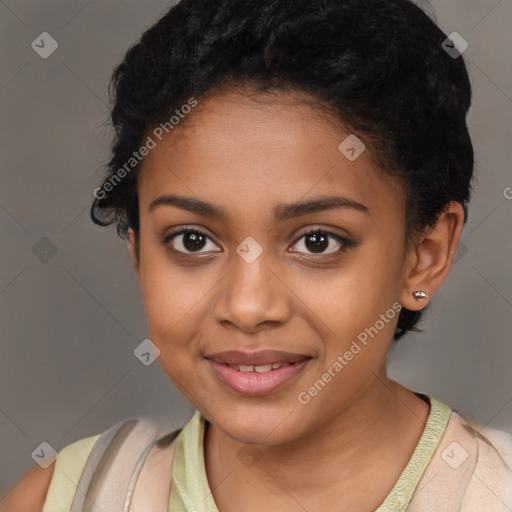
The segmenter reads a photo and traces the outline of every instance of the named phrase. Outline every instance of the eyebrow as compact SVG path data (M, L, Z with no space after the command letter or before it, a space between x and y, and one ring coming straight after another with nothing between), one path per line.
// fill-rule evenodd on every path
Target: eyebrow
M342 196L326 196L307 201L300 201L295 203L281 204L275 205L272 210L272 219L276 222L281 222L298 216L336 209L351 209L369 214L369 208L361 203ZM150 213L157 208L165 206L173 206L208 217L217 218L221 220L226 221L229 217L226 211L222 208L209 202L190 197L171 195L165 195L157 198L150 203L148 210Z

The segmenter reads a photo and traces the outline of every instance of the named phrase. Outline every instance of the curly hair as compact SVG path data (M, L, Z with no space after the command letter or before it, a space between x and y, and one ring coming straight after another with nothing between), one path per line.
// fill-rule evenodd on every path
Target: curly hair
M116 223L118 236L125 237L129 227L135 231L138 254L139 220L137 190L138 164L120 180L118 173L139 149L148 131L158 126L193 97L199 99L231 89L262 93L297 92L306 95L324 112L364 139L383 174L394 178L404 192L406 211L406 242L434 225L440 214L450 201L460 202L464 209L466 223L473 176L474 156L465 118L471 103L471 86L462 56L449 55L441 45L448 37L423 10L410 0L182 0L174 5L129 48L123 60L114 70L110 84L112 107L111 119L114 130L112 153L102 187L97 188L91 210L91 219L101 227ZM401 309L394 337L395 342L408 331L422 331L416 327L423 311Z

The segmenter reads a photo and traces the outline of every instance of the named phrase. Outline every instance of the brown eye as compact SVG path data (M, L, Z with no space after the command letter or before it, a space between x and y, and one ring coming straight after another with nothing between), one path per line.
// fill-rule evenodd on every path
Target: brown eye
M315 229L303 234L294 245L302 248L296 252L304 252L307 254L332 254L345 252L350 247L354 244L349 240L335 233L319 229Z
M201 250L207 247L209 241L215 247L209 236L202 232L196 229L185 229L167 236L163 241L164 245L171 246L170 249L177 252L188 254L207 252ZM213 249L209 249L218 252Z

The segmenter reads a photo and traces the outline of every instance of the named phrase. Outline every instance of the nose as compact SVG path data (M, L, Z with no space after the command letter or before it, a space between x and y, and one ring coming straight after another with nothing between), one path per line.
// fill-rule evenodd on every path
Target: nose
M292 313L292 300L293 294L284 281L283 277L275 270L271 266L263 253L254 261L250 263L235 254L233 263L228 273L221 282L213 309L213 314L216 320L226 327L243 331L247 333L255 333L266 328L275 327L285 323L289 320Z

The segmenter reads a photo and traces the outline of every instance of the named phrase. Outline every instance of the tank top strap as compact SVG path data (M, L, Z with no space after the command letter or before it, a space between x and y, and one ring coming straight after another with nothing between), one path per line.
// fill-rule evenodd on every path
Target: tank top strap
M99 510L126 512L141 512L149 510L159 510L166 512L170 494L171 472L175 442L181 428L162 437L157 434L158 424L152 420L144 418L135 418L118 423L101 434L82 439L67 446L59 452L44 507L42 512L95 512Z

